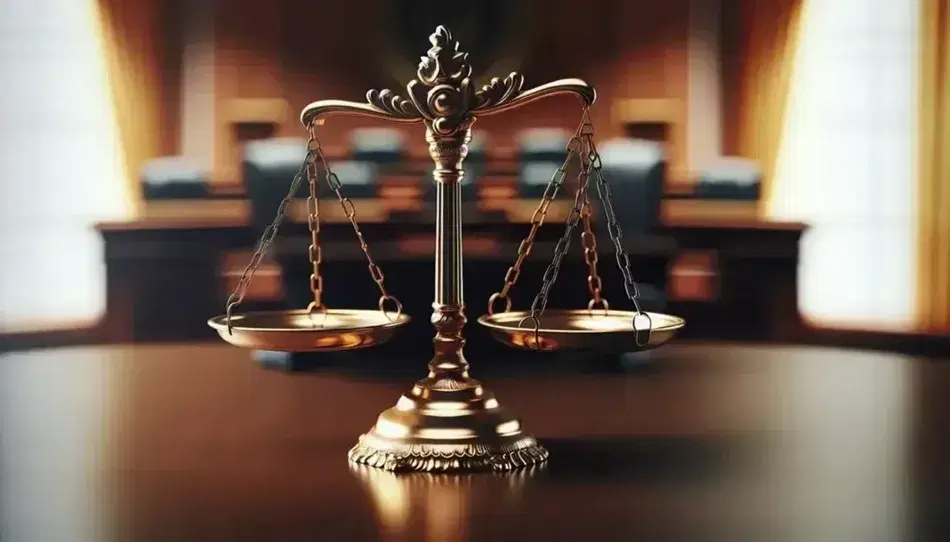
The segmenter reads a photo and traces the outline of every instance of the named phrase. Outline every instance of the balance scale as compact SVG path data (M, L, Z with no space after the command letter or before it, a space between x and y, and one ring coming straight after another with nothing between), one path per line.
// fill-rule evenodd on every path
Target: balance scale
M315 101L304 108L300 120L309 133L306 157L227 305L225 314L208 320L225 341L243 348L289 352L350 350L383 344L410 320L399 301L387 291L383 272L374 260L357 222L354 203L342 195L342 184L330 168L315 132L328 116L355 115L407 124L422 123L435 168L436 196L435 296L431 321L436 331L428 375L419 381L376 421L348 453L350 462L393 471L506 471L543 464L549 455L482 383L472 378L463 352L464 328L461 180L472 127L478 117L499 114L547 97L569 93L580 100L580 122L568 144L566 161L553 175L532 218L530 229L504 279L502 288L488 299L486 314L477 319L498 341L515 348L538 351L573 350L641 351L665 344L686 324L682 317L641 311L636 287L595 142L589 108L595 103L595 90L582 79L563 79L523 91L523 76L516 72L475 89L467 56L448 30L440 25L429 38L431 46L418 65L417 77L406 85L408 99L388 90L369 90L366 103L332 100ZM308 209L310 281L313 300L306 309L236 313L251 280L274 238L288 206L305 178L309 185ZM320 226L317 183L323 176L352 226L380 294L378 310L327 308L322 301ZM573 206L537 294L528 310L513 311L509 296L550 205L565 182L570 165L576 161L577 180ZM596 241L591 225L590 180L594 182L632 311L612 310L601 292ZM548 296L578 225L589 272L588 283L591 299L586 309L547 309Z

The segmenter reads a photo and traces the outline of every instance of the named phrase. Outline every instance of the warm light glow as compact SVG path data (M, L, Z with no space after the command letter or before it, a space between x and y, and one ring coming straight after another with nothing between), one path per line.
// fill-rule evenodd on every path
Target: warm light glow
M476 436L476 432L470 429L458 428L421 428L416 431L416 435L419 439L440 440L445 440L449 441L458 440L470 439Z
M416 407L415 402L405 396L401 396L395 405L395 409L401 411L410 411L415 410Z
M461 401L442 401L438 402L433 402L426 404L425 414L430 416L443 417L454 417L465 416L470 413L470 406L467 402Z
M607 318L599 317L598 310L593 310L590 318L577 318L571 321L571 327L581 330L602 331L617 331L617 319L613 318Z
M521 429L520 423L516 420L512 420L498 425L496 428L496 432L500 435L510 435L518 433Z
M410 488L406 481L389 472L365 467L358 467L355 473L367 483L378 514L379 521L384 530L391 533L403 533L408 526L412 510L412 502Z
M375 432L379 434L380 436L393 439L398 439L409 435L409 430L407 427L393 423L381 418L377 422L375 428Z
M435 483L427 487L424 509L426 510L427 542L451 542L467 540L466 532L469 521L469 496L470 492L467 488Z
M869 5L866 0L806 0L803 9L799 41L782 141L777 163L774 196L769 206L770 219L806 221L811 227L802 240L798 303L805 318L824 323L853 323L900 328L911 326L915 308L915 183L918 13L920 0L877 0Z
M102 242L93 226L96 221L125 218L129 212L125 175L109 84L96 0L46 0L39 8L34 0L4 0L0 5L0 26L9 54L0 55L0 78L4 83L0 127L3 149L0 161L0 252L0 330L95 321L105 310L105 272Z

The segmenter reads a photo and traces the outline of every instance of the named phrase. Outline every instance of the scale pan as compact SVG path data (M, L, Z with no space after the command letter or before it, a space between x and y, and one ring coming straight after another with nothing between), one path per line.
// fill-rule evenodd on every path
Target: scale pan
M477 321L489 329L495 339L506 345L521 349L549 351L562 350L589 350L611 352L633 352L656 348L673 338L685 325L685 320L679 317L664 314L648 312L644 313L650 317L651 331L647 342L645 329L640 331L642 346L637 344L637 332L633 327L633 319L636 313L631 311L603 310L598 309L560 310L551 309L544 312L539 318L539 327L536 338L533 320L525 320L531 312L507 312L481 316Z
M251 312L231 315L232 331L228 331L226 315L211 318L208 323L227 342L240 347L260 350L294 352L319 351L338 351L370 347L382 344L389 340L397 329L410 321L409 315L401 314L392 318L378 310L327 309L323 312L316 311L311 314L307 309L300 310Z

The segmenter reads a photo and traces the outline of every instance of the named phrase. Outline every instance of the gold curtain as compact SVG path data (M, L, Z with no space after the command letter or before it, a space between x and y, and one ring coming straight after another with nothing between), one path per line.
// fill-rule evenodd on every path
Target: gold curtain
M920 23L921 45L920 56L919 153L919 198L918 323L921 330L950 333L950 0L921 0L922 8Z
M739 3L738 24L739 37L735 112L737 119L735 136L736 150L739 155L758 161L763 171L762 198L759 207L760 216L768 208L788 98L804 0L743 0Z
M95 9L101 37L100 41L108 70L109 86L120 139L120 160L125 172L130 203L135 206L141 203L139 172L143 161L163 154L162 122L163 118L163 54L166 44L163 38L163 3L152 0L89 0Z

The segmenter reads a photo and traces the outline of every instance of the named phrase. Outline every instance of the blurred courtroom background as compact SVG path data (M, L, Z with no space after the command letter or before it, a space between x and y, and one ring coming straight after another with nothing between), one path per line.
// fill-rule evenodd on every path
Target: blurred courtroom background
M436 24L445 24L469 53L478 84L515 70L525 74L526 88L559 78L582 77L598 89L593 119L638 279L644 283L647 306L687 317L687 336L778 341L840 341L897 346L945 343L950 330L950 165L941 151L950 145L948 6L944 0L599 0L441 1L183 0L5 0L0 6L0 335L6 345L182 340L213 336L204 320L220 313L303 155L306 134L297 118L310 101L332 98L363 101L368 88L404 90ZM394 292L405 303L419 337L429 337L433 239L431 167L421 126L386 126L366 119L334 117L317 131ZM465 177L466 299L470 321L484 311L488 295L499 289L539 198L581 113L575 100L557 97L477 122ZM374 288L349 227L327 191L323 194L327 302L335 306L374 307ZM307 305L306 223L299 205L250 291L246 307ZM516 309L530 303L570 205L571 191L565 189L541 232L539 243L516 289ZM586 301L586 268L576 242L550 306L582 306ZM611 301L622 308L623 293L603 229L601 265Z

